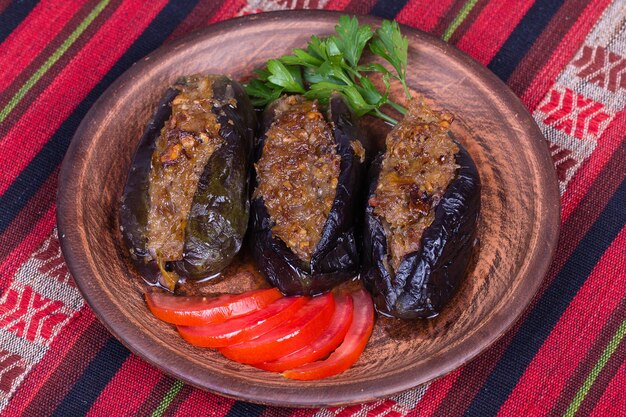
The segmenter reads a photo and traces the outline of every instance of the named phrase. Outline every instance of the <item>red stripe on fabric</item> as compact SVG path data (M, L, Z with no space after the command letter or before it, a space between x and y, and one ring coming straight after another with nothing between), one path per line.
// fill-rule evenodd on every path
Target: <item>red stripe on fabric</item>
M518 0L494 0L487 5L476 19L474 23L456 45L460 49L467 53L486 66L492 59L529 9L534 4L534 0L532 1L519 2ZM497 25L493 20L497 15Z
M18 102L16 106L11 110L10 115L3 123L0 132L4 133L10 131L13 126L30 107L39 96L67 65L73 60L75 56L114 12L123 0L112 0L72 44L66 52L38 79ZM28 81L46 62L52 54L56 51L78 26L94 9L93 4L84 4L74 15L61 31L48 44L42 51L16 78L0 95L0 103L8 103Z
M626 129L626 110L617 114L615 118L603 133L599 139L596 147L588 159L583 162L572 179L570 181L565 192L562 197L562 221L567 220L587 193L602 171L609 160L619 147L624 147L624 140Z
M162 374L151 391L139 408L135 414L135 416L147 416L152 414L155 409L156 409L163 398L171 388L175 381L175 379L164 374Z
M163 417L174 417L178 411L180 407L186 400L196 388L185 384L180 390L173 398L170 404L164 412Z
M441 17L447 12L455 0L445 0L430 2L426 4L421 0L410 0L395 18L399 22L419 29L428 32L432 31Z
M573 24L556 48L550 52L549 58L537 73L521 95L521 99L531 111L535 109L548 92L563 69L570 62L590 31L596 23L606 8L611 4L612 0L594 0L588 5ZM556 24L563 24L557 21Z
M234 17L248 2L245 0L226 0L222 5L208 21L208 25L214 23Z
M600 172L587 182L583 182L584 193L580 201L574 206L563 202L561 211L562 225L556 256L548 274L550 281L572 254L576 247L587 232L626 176L626 144L620 140L621 147L614 146L601 150L596 149L592 157L598 152L607 152L605 163L599 168ZM581 167L578 172L584 175L588 169ZM614 152L608 153L611 149Z
M39 151L52 134L108 71L126 50L138 37L167 2L163 0L144 2L140 0L130 0L122 3L112 16L48 87L42 93L11 129L0 144L0 165L5 169L0 182L0 194L4 193L9 186ZM30 146L24 147L24 138L28 138ZM46 124L40 121L46 119Z
M622 358L623 362L613 378L612 379L593 410L590 415L592 417L602 417L614 415L621 413L623 414L626 410L626 395L624 395L624 390L626 386L626 361Z
M534 77L537 72L545 66L546 61L550 60L554 52L570 30L570 26L562 23L568 21L578 22L581 16L588 7L591 0L566 0L546 26L527 53L508 78L506 83L518 96L522 95ZM580 32L577 42L581 43L588 32Z
M0 75L0 91L4 90L39 54L62 29L87 0L82 0L59 2L55 0L44 0L40 2L0 46L0 62L11 63L11 65L4 65Z
M590 415L593 410L607 388L609 384L618 372L620 367L626 360L626 338L622 338L615 351L605 364L587 393L580 405L576 415L581 417ZM626 408L621 409L614 405L614 409L617 415L624 415Z
M224 0L200 0L184 20L177 27L168 38L166 43L190 32L190 31L198 29L205 26L207 21L224 4Z
M108 417L118 415L120 408L120 404L123 404L124 411L127 415L131 415L135 414L162 376L162 372L147 363L135 355L131 355L124 363L93 404L87 415L90 417Z
M563 416L572 400L589 375L613 337L626 316L626 298L623 298L618 305L600 331L600 335L594 342L581 361L556 400L554 405L546 417L559 417Z
M423 396L419 401L414 409L410 411L407 417L427 417L433 415L461 373L461 369L457 369L449 374L431 383Z
M296 409L290 410L290 413L286 416L293 417L311 417L321 410L317 408L311 409L313 408L309 408L307 409ZM265 414L269 413L268 412L267 410L272 410L275 408L268 408L264 413ZM270 415L266 416L270 417Z
M41 361L32 369L9 402L4 411L9 415L21 416L38 393L63 362L79 340L96 320L93 314L87 307L83 307L66 327L55 338Z
M452 34L449 39L449 43L456 45L459 41L471 27L487 4L491 1L489 0L477 0L469 13Z
M437 21L435 26L432 28L431 33L436 36L442 37L445 32L450 25L456 18L463 7L469 0L454 0L450 6L445 12L443 16Z
M519 327L519 323L515 328L504 335L496 345L467 365L460 369L459 375L445 394L436 409L432 412L431 416L441 417L458 416L463 415L465 411L473 399L480 389L483 383L496 365L506 346L510 343L515 331ZM492 352L496 350L495 354Z
M376 0L351 0L349 4L346 7L344 11L357 14L367 14L371 12L376 3Z
M17 271L50 234L56 223L56 206L53 205L49 210L34 223L30 233L25 238L15 242L15 246L13 249L0 264L0 288L3 290L9 286L13 277ZM3 237L12 229L9 228ZM13 236L9 234L9 239Z
M51 229L41 230L34 228L35 223L40 221L43 213L44 217L55 203L56 192L58 184L58 175L59 169L57 168L44 182L13 220L4 232L0 236L0 270L0 275L11 274L3 264L7 261L13 261L9 255L20 242L33 233L42 239L49 234ZM19 259L26 259L18 256Z
M498 416L521 415L545 415L550 409L583 358L598 337L603 326L626 293L626 273L623 273L623 256L626 245L626 226L601 258L539 350L506 401L498 412ZM590 305L594 305L594 311L589 310ZM606 277L613 277L610 281Z
M332 10L339 10L339 11L343 10L349 5L350 1L351 0L331 0L326 4L325 9Z
M37 416L51 415L79 379L94 358L100 351L110 338L110 334L98 320L94 320L76 342L64 359L37 392L25 410L23 414ZM61 339L75 331L72 325L67 325L57 337ZM92 313L86 306L80 311Z
M212 415L216 417L225 416L231 408L235 401L231 399L223 397L197 389L195 389L179 407L175 415L177 417L183 417L197 414L199 410L211 410Z

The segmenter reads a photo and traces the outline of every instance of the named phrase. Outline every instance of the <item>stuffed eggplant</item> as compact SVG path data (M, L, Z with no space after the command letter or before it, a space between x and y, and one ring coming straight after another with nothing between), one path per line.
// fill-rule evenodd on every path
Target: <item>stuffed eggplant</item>
M369 171L369 189L364 224L363 279L374 297L377 309L382 314L404 319L429 318L437 316L455 292L465 274L471 258L480 208L480 182L477 169L466 150L451 139L448 132L454 117L448 113L432 111L422 100L413 100L404 119L392 129L386 139L386 152L376 157Z
M339 283L353 278L358 274L359 256L355 235L360 183L364 173L365 151L359 139L360 133L351 112L341 96L335 95L330 99L326 119L316 103L299 96L286 96L277 100L265 110L265 132L258 147L255 169L257 185L251 203L251 231L252 253L259 269L272 284L288 295L321 293Z
M248 97L238 83L220 75L194 75L180 78L165 94L138 145L123 194L120 215L121 230L132 260L147 281L173 289L180 277L195 280L216 274L228 265L241 246L249 218L248 186L250 161L256 125L256 118Z

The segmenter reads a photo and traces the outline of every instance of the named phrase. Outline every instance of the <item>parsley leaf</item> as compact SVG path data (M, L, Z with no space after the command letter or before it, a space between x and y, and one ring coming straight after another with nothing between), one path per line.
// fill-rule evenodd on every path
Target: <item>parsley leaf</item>
M381 25L376 31L376 36L369 45L371 52L381 57L390 63L396 71L397 76L394 77L402 83L408 98L410 98L410 94L405 80L406 74L408 55L408 38L402 35L398 23L393 21L384 20Z
M262 107L266 105L279 98L283 91L283 89L279 88L273 88L265 83L258 79L252 79L245 87L246 93L250 96L252 105L258 107Z
M363 51L367 43L372 37L374 33L369 25L360 26L356 17L344 16L340 16L339 23L335 28L337 33L336 40L336 44L343 53L344 59L353 67L357 67Z
M286 92L297 93L304 93L305 91L302 81L301 74L301 70L295 66L286 66L279 60L273 59L267 62L267 69L270 74L267 78L268 81L278 86L284 87Z
M335 28L336 35L321 38L314 35L310 39L305 49L298 48L293 50L292 54L268 61L265 68L254 71L257 76L244 86L254 106L264 106L286 93L304 94L308 98L327 103L334 91L342 94L355 114L360 116L368 114L381 118L393 124L398 122L380 109L387 104L401 113L406 113L404 107L390 100L389 96L391 79L397 79L403 86L409 99L410 95L406 82L406 76L408 53L408 39L401 34L399 24L384 19L379 29L373 31L369 25L359 25L357 17L341 16ZM368 45L370 51L390 64L395 74L379 63L361 63L363 52ZM380 73L384 91L379 91L369 77L367 73Z

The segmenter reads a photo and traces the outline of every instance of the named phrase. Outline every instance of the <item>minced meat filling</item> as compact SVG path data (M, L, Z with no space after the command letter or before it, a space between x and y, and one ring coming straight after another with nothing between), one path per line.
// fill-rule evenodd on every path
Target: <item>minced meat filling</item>
M386 151L382 164L374 197L370 198L369 204L374 207L374 213L382 220L386 230L387 244L392 268L397 269L404 256L419 249L422 233L433 221L435 208L456 174L457 166L454 155L460 150L447 134L453 119L452 114L433 111L421 100L413 100L403 120L393 128L386 138Z
M184 78L184 82L176 85L180 92L171 102L172 114L161 131L156 143L156 148L152 156L149 189L150 206L148 214L148 249L159 264L170 261L182 259L185 236L185 227L199 179L211 155L224 141L219 132L220 126L212 109L215 102L212 89L213 79L207 76L195 75Z
M300 259L309 262L314 251L321 238L321 234L335 197L340 168L340 157L337 153L331 128L318 109L316 102L307 101L302 96L287 96L277 105L275 120L266 133L266 139L261 157L255 166L257 175L258 185L254 197L263 197L269 216L273 222L272 233L283 241Z

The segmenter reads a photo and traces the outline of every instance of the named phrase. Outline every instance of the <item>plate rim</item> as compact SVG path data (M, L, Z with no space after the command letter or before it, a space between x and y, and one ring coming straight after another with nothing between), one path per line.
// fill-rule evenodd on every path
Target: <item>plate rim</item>
M353 389L349 391L351 398L340 397L344 390L330 392L318 386L306 388L310 392L295 399L279 397L268 398L263 396L263 392L253 389L246 391L247 384L234 386L220 377L207 386L207 379L198 377L197 373L181 372L177 361L165 362L159 360L158 353L148 341L142 338L143 332L126 320L124 314L112 304L108 304L96 296L101 292L90 280L76 277L88 277L90 272L75 247L81 236L71 223L73 204L72 198L67 198L78 188L73 171L77 168L76 164L89 141L91 116L98 113L100 108L107 108L110 102L115 102L115 92L117 88L157 60L162 55L173 49L208 38L226 29L246 25L290 18L296 15L304 19L312 18L334 20L348 13L322 10L289 10L255 14L222 21L192 32L185 36L158 48L134 64L115 80L95 102L82 120L73 137L62 164L57 192L57 225L61 248L67 264L83 297L100 321L128 349L162 371L199 388L234 399L273 406L290 407L325 407L367 402L395 395L446 375L470 361L493 345L522 315L541 286L555 253L560 224L560 196L557 179L544 136L528 111L507 85L485 67L466 54L432 35L401 24L403 34L418 37L446 51L484 81L489 87L506 96L509 107L513 106L518 115L530 122L528 135L543 143L543 152L552 169L545 179L549 194L557 197L546 217L554 222L543 242L548 251L541 256L535 256L528 269L541 272L532 282L533 288L522 295L522 299L511 312L504 306L489 321L496 330L490 335L475 333L468 353L460 360L447 360L441 370L407 381L388 380L396 384L388 384L375 395ZM358 16L361 23L378 24L383 20L373 16ZM320 391L312 396L311 391Z

